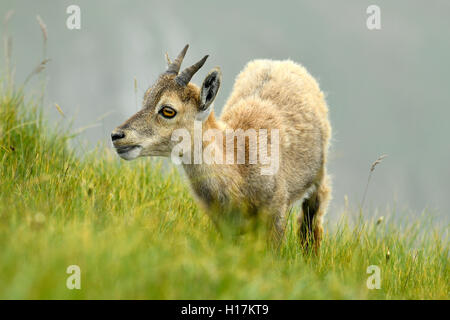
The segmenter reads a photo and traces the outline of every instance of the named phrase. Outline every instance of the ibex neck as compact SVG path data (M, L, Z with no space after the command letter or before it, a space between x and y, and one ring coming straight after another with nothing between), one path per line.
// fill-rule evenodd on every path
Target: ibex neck
M224 204L230 199L232 194L236 194L238 192L235 187L240 184L238 182L240 176L235 165L218 164L205 161L204 150L208 145L218 143L214 139L206 141L202 139L201 156L201 161L194 161L194 153L189 164L183 163L183 167L190 181L192 187L197 196L201 199L208 205L214 203ZM203 134L208 130L217 130L223 133L225 132L225 124L215 118L212 112L207 120L203 122L202 127Z
M215 129L223 131L224 129L224 125L221 121L216 119L214 112L215 111L212 111L208 118L203 122L203 132L210 129Z
M216 135L223 136L226 128L225 124L219 120L216 120L214 112L212 112L205 121L195 121L194 125L194 129L191 133L191 148L190 150L191 154L190 161L186 161L189 163L182 162L185 164L185 169L188 167L192 169L191 166L194 165L204 165L209 166L210 162L204 161L204 152L207 147L213 144L222 143L216 140Z

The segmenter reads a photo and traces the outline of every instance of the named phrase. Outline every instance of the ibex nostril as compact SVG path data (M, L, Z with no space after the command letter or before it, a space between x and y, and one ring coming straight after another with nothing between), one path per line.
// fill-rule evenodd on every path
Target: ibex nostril
M111 137L112 141L113 141L124 138L125 137L125 133L121 131L117 132L113 132L111 135Z

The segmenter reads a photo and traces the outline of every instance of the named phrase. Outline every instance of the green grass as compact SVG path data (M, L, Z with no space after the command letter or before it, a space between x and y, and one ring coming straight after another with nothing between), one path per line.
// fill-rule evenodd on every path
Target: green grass
M446 226L440 231L420 219L400 228L398 222L387 219L378 225L373 221L365 221L363 211L360 223L353 225L342 219L336 227L330 223L318 256L304 254L299 247L295 232L295 210L290 216L285 240L279 251L270 249L260 232L250 232L237 239L221 236L190 195L186 182L172 165L146 159L129 162L121 161L110 150L100 147L88 154L77 156L67 145L71 137L69 132L49 126L42 115L42 108L34 97L26 98L22 90L14 89L3 80L0 96L0 299L299 299L449 299L449 252ZM79 265L81 269L81 290L66 289L67 269L68 265ZM378 265L381 270L381 290L369 290L366 285L368 275L365 270L371 265Z

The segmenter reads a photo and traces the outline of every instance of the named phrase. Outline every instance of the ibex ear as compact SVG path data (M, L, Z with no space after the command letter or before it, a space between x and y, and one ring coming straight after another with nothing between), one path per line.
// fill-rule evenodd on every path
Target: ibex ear
M216 96L220 86L221 82L221 73L220 68L217 67L210 71L203 82L200 95L200 111L198 115L202 120L206 120L206 119L211 111L210 107Z

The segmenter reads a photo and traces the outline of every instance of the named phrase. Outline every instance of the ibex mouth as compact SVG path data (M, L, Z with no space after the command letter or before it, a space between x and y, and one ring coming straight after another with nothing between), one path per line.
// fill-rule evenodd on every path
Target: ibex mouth
M116 151L120 157L126 160L131 160L136 158L139 156L142 149L142 146L138 145L132 145L130 146L116 147Z

